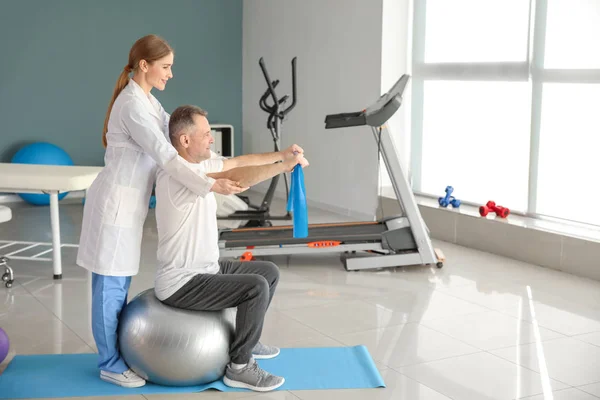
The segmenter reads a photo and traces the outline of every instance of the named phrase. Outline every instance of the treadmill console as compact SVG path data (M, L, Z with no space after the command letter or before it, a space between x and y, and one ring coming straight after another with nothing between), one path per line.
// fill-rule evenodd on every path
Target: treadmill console
M402 96L409 79L409 75L404 74L400 78L389 91L380 97L375 104L364 110L357 112L344 113L327 115L325 121L325 128L329 129L354 126L369 125L374 127L378 127L383 125L391 118L401 105Z
M364 111L360 112L356 112L327 115L325 121L326 126L324 127L327 129L354 126L366 125L366 116Z

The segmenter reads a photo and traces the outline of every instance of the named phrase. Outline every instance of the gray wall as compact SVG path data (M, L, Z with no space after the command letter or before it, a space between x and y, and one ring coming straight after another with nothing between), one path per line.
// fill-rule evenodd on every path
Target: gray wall
M259 108L258 101L267 87L258 63L259 57L264 57L272 80L279 79L278 93L291 93L291 59L297 55L298 101L296 108L291 111L283 125L282 148L296 142L303 147L311 166L304 172L307 199L309 204L359 218L374 218L377 205L377 146L370 129L365 127L324 130L325 115L362 110L374 102L381 95L382 29L382 0L307 0L303 1L283 0L244 1L243 30L243 101L244 153L272 151L272 138L266 127L266 113ZM281 179L277 194L285 196L285 185ZM267 183L256 186L256 190L266 190Z
M175 49L174 79L169 82L164 92L152 91L168 112L185 103L192 103L207 109L211 123L231 123L236 131L236 155L242 150L242 0L174 0L169 2L154 0L9 0L0 2L0 42L2 58L0 65L0 162L9 162L11 157L23 144L38 141L48 141L64 148L78 165L103 165L104 150L101 143L101 133L108 103L118 76L127 62L129 49L136 39L148 33L162 35Z

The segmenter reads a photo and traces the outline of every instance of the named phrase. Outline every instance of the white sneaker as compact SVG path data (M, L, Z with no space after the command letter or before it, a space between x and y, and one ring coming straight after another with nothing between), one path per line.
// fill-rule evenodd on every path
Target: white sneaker
M105 381L112 383L116 385L128 388L135 388L140 387L145 385L146 381L129 368L128 370L122 373L123 374L114 373L102 370L100 374L100 378Z

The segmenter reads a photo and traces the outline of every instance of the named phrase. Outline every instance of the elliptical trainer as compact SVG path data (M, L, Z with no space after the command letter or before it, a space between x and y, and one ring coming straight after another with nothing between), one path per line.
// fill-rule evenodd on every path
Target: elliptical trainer
M286 95L280 98L276 94L275 89L279 83L279 80L271 81L263 58L261 56L259 63L265 79L267 83L267 89L260 98L259 105L262 110L268 113L267 126L272 135L275 153L280 151L281 135L281 129L283 121L286 115L295 107L297 99L296 80L296 56L292 60L292 102L286 109L285 104L288 100L290 96ZM251 204L247 196L238 196L248 204L250 210L237 211L227 216L219 217L220 220L248 220L244 227L257 227L272 226L271 220L291 220L293 216L288 212L284 215L277 216L270 214L270 208L280 176L278 175L272 178L268 189L260 205L255 205ZM289 196L289 187L286 174L283 174L286 188L286 203ZM272 100L272 104L267 103L269 98Z

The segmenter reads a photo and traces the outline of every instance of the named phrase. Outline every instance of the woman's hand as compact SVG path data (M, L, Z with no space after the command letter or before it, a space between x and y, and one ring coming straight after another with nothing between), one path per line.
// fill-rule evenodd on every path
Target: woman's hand
M299 153L286 161L288 164L288 168L290 172L294 169L296 165L301 165L302 169L308 166L309 164L307 160L305 158L303 154Z
M299 146L295 144L294 144L289 147L281 152L282 158L283 160L287 160L293 157L297 154L304 154L304 150Z
M240 193L248 189L248 187L244 188L239 185L239 183L225 178L216 179L216 180L211 189L211 191L224 195L227 195Z

